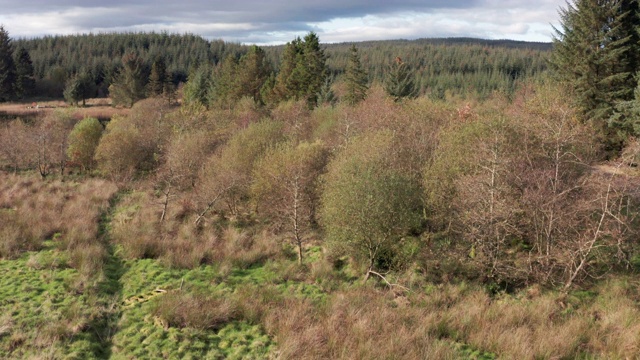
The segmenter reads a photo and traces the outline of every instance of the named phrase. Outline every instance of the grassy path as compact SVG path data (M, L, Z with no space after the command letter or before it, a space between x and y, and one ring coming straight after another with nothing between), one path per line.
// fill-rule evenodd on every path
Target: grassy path
M108 208L101 217L99 225L99 238L106 250L107 254L104 262L102 279L98 283L96 287L96 308L100 309L100 314L90 323L89 327L95 334L97 345L95 348L94 357L100 359L107 359L111 358L112 352L112 340L117 330L118 323L122 314L120 307L123 287L121 280L122 275L127 271L123 261L116 252L114 244L111 242L109 230L113 213L122 196L122 192L117 192L110 201Z

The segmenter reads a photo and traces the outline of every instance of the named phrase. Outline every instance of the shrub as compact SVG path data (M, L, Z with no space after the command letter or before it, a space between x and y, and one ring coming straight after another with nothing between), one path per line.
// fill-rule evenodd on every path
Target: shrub
M72 162L79 165L85 170L93 168L94 162L94 155L100 139L103 129L99 121L95 118L88 117L77 123L69 135L67 154Z
M185 328L191 328L201 330L215 330L219 329L226 324L239 318L239 313L238 308L232 299L218 294L214 295L194 294L183 292L172 292L158 298L152 309L152 315L159 317L168 327Z

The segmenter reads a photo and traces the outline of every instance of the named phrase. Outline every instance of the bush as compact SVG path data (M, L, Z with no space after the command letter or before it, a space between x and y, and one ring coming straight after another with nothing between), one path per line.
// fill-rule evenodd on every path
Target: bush
M152 314L158 317L165 324L170 327L183 328L191 328L201 330L216 330L230 322L239 319L239 313L238 308L232 299L218 294L214 295L194 294L183 292L172 292L158 298L152 309Z

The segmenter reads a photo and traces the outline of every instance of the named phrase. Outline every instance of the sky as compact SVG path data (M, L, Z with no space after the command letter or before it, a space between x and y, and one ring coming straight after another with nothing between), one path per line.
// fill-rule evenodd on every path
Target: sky
M451 37L465 37L550 42L554 26L558 25L560 7L566 7L565 0L308 0L82 0L0 0L0 22L13 38L30 38L44 35L121 32L149 32L190 33L200 35L210 40L217 39L238 43L263 45L282 44L311 31L316 32L323 43L349 42L376 40Z

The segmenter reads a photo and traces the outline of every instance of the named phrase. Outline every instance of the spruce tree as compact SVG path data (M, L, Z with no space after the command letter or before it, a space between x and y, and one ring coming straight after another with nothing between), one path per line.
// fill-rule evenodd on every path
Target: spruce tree
M350 55L345 74L346 91L345 98L346 103L350 105L354 105L365 99L367 94L368 88L367 81L368 83L368 78L367 74L363 68L360 59L356 46L353 44L350 50Z
M8 33L3 26L0 26L0 102L9 100L14 97L15 71L15 64L13 60L13 47Z
M576 91L575 101L582 113L585 121L593 122L607 138L605 142L610 146L615 146L621 139L616 137L616 133L624 135L629 126L625 125L624 116L615 115L618 104L632 99L635 86L634 74L639 65L640 39L637 30L640 23L637 0L578 0L567 4L567 9L560 9L561 27L555 29L554 45L550 63L555 74L559 80L569 83Z
M334 106L337 101L337 98L332 88L333 82L333 78L328 76L325 81L324 85L320 90L317 96L318 105L325 104L329 105Z
M416 93L416 88L414 80L414 75L410 68L400 57L397 56L387 75L384 86L386 93L396 101L398 101L404 98L408 98L415 97Z
M192 104L190 105L198 104L204 106L209 106L212 87L211 68L207 65L203 65L194 69L189 75L188 80L183 89L183 100L185 104Z
M286 44L280 66L280 70L275 80L275 84L273 90L274 95L271 97L275 101L282 101L297 97L300 92L300 80L293 75L303 51L302 48L302 40L298 37L292 41Z
M221 108L231 109L235 103L240 97L240 82L238 77L239 71L239 67L238 62L235 56L229 54L214 70L214 75L210 82L212 88L208 90L209 104L215 105Z
M16 69L15 93L17 98L23 98L32 94L35 88L34 69L29 53L25 48L21 47L15 52L14 61Z
M115 80L109 88L110 96L115 104L121 104L131 108L135 102L144 98L145 90L145 81L142 60L134 53L129 53L123 56L122 61L123 66L117 76Z
M271 73L271 67L266 58L266 55L263 49L255 45L250 48L249 52L240 59L238 66L238 85L240 93L239 96L251 96L257 103L262 103L261 93L261 89Z
M303 91L302 97L305 97L310 107L317 106L317 95L324 84L327 75L326 56L320 45L319 38L314 32L311 32L304 37L302 60L298 62L298 66L303 68L301 79L303 79L302 85Z
M93 97L97 91L97 87L91 74L87 72L83 71L72 77L68 80L63 94L66 101L71 104L77 106L80 101L82 101L82 106L86 106L86 99Z
M149 96L153 97L162 96L164 93L167 81L167 74L165 62L163 58L159 58L152 63L151 71L149 77L149 82L147 86L147 92Z
M295 100L306 99L309 107L313 107L317 105L317 96L325 82L325 79L327 75L326 56L320 45L318 36L312 32L305 36L304 41L298 38L287 44L284 51L283 58L279 73L276 79L273 98L279 101L294 99Z

